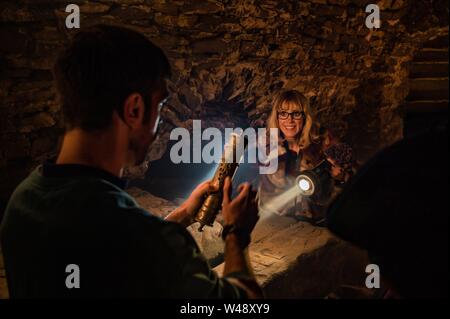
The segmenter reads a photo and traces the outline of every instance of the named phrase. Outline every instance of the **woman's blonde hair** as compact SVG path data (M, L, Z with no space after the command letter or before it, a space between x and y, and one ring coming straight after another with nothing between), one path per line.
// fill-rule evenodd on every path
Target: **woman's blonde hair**
M317 134L317 127L313 122L313 118L308 99L303 94L296 90L283 90L274 99L272 110L267 122L267 128L275 128L279 129L280 138L284 140L283 134L279 128L278 121L278 111L284 110L293 111L301 111L305 114L303 126L302 130L297 138L297 141L300 149L306 149L311 143L316 141L318 137ZM286 102L289 104L289 108L283 108L283 106Z

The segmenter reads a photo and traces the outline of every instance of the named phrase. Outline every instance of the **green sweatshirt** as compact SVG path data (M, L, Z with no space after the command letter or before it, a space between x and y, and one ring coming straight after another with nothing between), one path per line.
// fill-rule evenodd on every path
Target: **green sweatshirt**
M165 221L140 208L133 198L124 191L121 180L105 171L82 165L58 165L47 163L34 170L16 189L9 201L1 227L0 234L9 289L11 298L68 298L75 297L118 298L234 298L245 297L245 293L233 285L225 278L219 278L212 270L189 233L180 225Z

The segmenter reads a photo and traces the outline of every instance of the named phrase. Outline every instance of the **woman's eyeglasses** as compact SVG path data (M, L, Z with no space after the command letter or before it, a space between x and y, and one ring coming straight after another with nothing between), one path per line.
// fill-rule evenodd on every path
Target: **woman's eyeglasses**
M305 115L305 113L300 111L291 112L283 111L278 111L277 114L279 119L288 119L290 115L294 120L297 120L302 119Z

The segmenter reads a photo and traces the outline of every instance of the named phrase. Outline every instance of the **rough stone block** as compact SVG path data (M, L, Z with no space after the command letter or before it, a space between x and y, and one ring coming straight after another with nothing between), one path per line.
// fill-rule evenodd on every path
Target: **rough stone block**
M296 221L288 217L273 215L259 221L254 231L249 249L251 263L258 281L262 285L266 298L323 298L335 291L342 285L364 286L365 268L368 262L366 253L338 239L325 229L312 226L306 223ZM215 268L220 274L223 270L223 264Z

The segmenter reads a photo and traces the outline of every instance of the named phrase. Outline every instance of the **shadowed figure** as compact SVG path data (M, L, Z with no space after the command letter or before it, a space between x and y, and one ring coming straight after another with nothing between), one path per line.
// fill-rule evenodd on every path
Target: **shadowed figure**
M384 297L424 298L440 298L449 296L449 196L449 141L448 127L444 129L437 129L411 139L405 139L382 151L359 170L347 185L344 191L329 208L327 217L329 229L342 238L368 250L371 261L379 266L382 282L380 295Z

